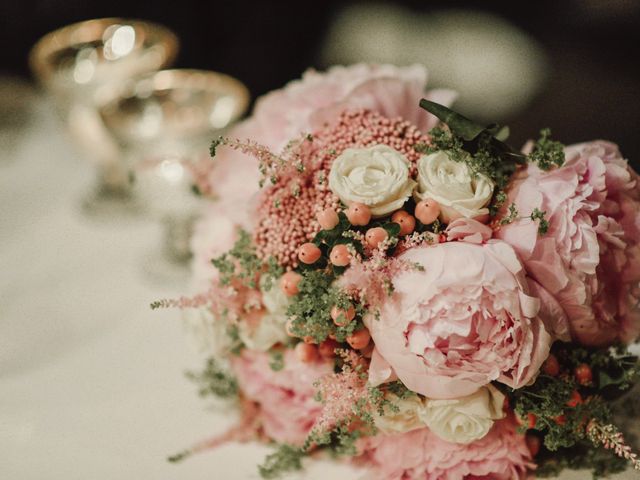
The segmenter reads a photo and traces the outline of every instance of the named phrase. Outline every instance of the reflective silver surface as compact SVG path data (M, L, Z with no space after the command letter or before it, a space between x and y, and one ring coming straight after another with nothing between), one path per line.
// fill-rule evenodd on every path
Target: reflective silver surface
M85 21L73 24L52 32L41 38L32 49L29 59L30 65L38 80L49 90L57 94L72 97L75 102L82 96L89 96L85 100L92 101L92 97L101 86L116 83L138 75L160 69L172 63L178 51L178 41L176 36L163 26L149 22L116 18L106 18Z
M234 78L216 72L178 69L161 71L123 84L120 88L104 94L105 103L99 107L99 114L108 132L117 142L127 160L134 177L134 192L151 216L161 221L164 229L164 244L155 257L147 259L147 270L161 279L186 275L190 255L189 243L193 222L199 208L199 199L193 192L193 167L208 157L209 144L246 111L249 103L249 94L245 86Z
M96 104L103 90L108 91L130 78L155 71L168 65L174 60L178 49L178 38L165 27L150 22L115 18L107 18L84 21L67 26L46 35L37 42L30 53L30 65L36 77L52 97L63 120L67 125L70 138L85 158L96 164L98 182L83 203L86 212L103 217L134 210L126 167L123 162L116 144L106 131L96 111Z
M115 96L115 100L105 103L100 109L100 114L104 123L113 136L126 148L150 151L158 150L163 152L176 147L172 144L195 143L202 140L210 141L213 134L226 128L246 111L249 101L249 94L245 86L234 78L214 72L182 69L161 71L142 79L128 82Z

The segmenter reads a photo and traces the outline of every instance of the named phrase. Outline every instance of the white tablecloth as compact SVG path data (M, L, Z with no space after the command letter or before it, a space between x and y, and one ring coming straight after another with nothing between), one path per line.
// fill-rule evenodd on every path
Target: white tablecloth
M0 478L13 480L218 479L232 480L259 478L255 467L270 450L260 445L229 445L191 458L177 465L166 463L165 457L223 430L235 420L232 413L212 410L209 403L197 397L195 387L182 376L185 369L200 369L202 360L183 331L177 311L151 312L149 301L182 293L148 283L141 271L142 256L158 239L158 228L151 222L131 218L99 223L82 215L78 202L92 181L92 168L71 149L48 103L27 90L28 122L0 138L11 139L0 150ZM357 479L362 473L325 462L310 462L305 473L290 478ZM584 474L575 473L565 478L585 478ZM10 118L3 128L12 128Z

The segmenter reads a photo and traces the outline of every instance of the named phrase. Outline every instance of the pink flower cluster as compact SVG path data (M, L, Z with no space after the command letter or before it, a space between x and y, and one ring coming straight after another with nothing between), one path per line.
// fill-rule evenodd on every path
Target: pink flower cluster
M259 260L274 259L284 271L321 264L353 305L342 306L333 298L326 308L330 333L318 339L304 332L294 351L285 340L274 343L284 354L284 368L274 371L269 354L245 349L230 361L243 398L257 405L259 425L267 438L300 446L314 427L328 427L336 417L345 417L372 387L398 380L425 406L430 401L459 400L489 388L493 381L517 390L535 382L555 340L600 346L633 341L640 333L640 183L614 144L600 141L567 147L565 165L544 172L532 163L516 171L508 190L504 210L490 226L472 218L442 219L439 203L412 192L423 155L415 145L431 141L426 133L436 121L416 108L416 99L423 96L426 71L419 67L359 66L334 68L324 75L309 71L302 79L258 100L253 116L236 127L230 135L251 139L253 147L235 141L236 150L222 146L202 191L214 191L222 198L204 215L193 238L195 285L200 289L214 288L218 277L209 260L232 247L240 227L250 231ZM381 434L361 440L359 460L374 468L377 478L398 479L522 478L533 465L523 436L517 433L512 416L501 420L492 415L493 426L487 435L467 444L448 443L424 426L399 434ZM366 204L351 203L339 221L340 199L326 184L334 160L349 148L367 149L379 145L391 146L400 157L409 189L390 213L373 217ZM260 162L241 152L254 147L277 161L281 158L267 151L284 147L294 140L282 153L283 164L290 168L263 190L258 187ZM259 292L239 289L229 310L237 321L260 323L264 311L246 308ZM362 371L345 369L351 376L340 376L334 348L339 344L361 360ZM308 243L321 228L317 213L326 214L342 243ZM284 310L298 290L304 269L283 276ZM473 180L451 180L453 195L466 196ZM430 95L443 104L452 98L451 92L440 91ZM355 205L367 220L355 222L347 213ZM332 404L323 406L314 399L318 386ZM505 225L499 225L509 206L517 212ZM292 323L307 318L301 314L288 320L287 333L293 337ZM373 185L379 172L358 173ZM418 213L420 207L434 209L429 221ZM346 246L353 237L363 243L360 251ZM545 234L539 232L542 211L549 227ZM447 176L446 167L434 166L434 176ZM358 325L340 338L337 328ZM267 268L263 265L253 273L257 279ZM377 230L379 241L371 242L370 232ZM332 260L333 251L342 248L342 255ZM305 261L302 243L313 260ZM341 222L355 228L343 232ZM440 231L441 220L450 223Z
M516 424L510 417L495 423L491 431L483 438L465 446L445 441L424 428L400 434L375 436L364 439L360 444L361 456L357 460L370 468L371 476L366 477L375 480L452 480L483 478L499 480L525 479L527 470L534 467L523 436L516 432Z
M258 404L260 424L265 434L275 441L297 445L303 443L321 411L321 406L314 398L315 392L314 383L322 377L332 372L332 363L326 362L302 363L291 349L284 353L284 367L276 372L270 365L269 355L264 353L244 350L241 356L232 358L232 369L237 378L241 391L246 398Z
M424 96L441 104L450 104L457 95L451 90L434 90L425 92L428 74L423 66L398 67L387 65L360 64L347 67L333 67L324 74L310 70L297 80L258 99L251 116L228 132L230 137L253 141L277 152L302 134L316 131L335 120L336 116L347 110L367 109L389 118L401 117L425 132L437 124L435 116L423 114L415 108L415 99ZM219 249L216 245L232 242L226 222L245 227L250 223L246 214L255 207L260 177L258 160L254 157L229 148L220 148L209 173L200 173L199 190L212 193L217 200L200 220L190 244L194 255L194 286L199 287L210 282L211 269L207 264L210 251Z

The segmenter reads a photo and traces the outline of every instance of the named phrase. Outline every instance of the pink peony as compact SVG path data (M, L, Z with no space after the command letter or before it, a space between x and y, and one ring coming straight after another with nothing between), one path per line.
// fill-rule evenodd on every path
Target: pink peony
M588 345L607 345L619 340L629 342L637 338L640 328L640 314L638 310L640 273L640 190L637 180L637 174L631 170L615 145L607 142L598 141L571 146L566 149L566 163L561 167L545 173L532 164L517 178L509 192L509 202L516 205L520 218L511 224L502 227L497 235L513 246L522 260L529 276L548 292L549 301L559 303L560 313L568 317L572 338ZM550 230L544 235L537 235L537 223L526 217L536 208L545 211ZM543 308L559 310L542 296Z
M490 432L484 437L467 445L447 442L425 428L394 435L380 435L364 439L360 444L362 455L358 460L369 465L373 464L372 471L373 479L398 480L457 480L473 478L489 478L497 480L511 480L525 478L527 469L534 467L523 435L517 433L515 424L511 417L495 423Z
M379 318L370 317L365 321L375 343L375 349L370 368L370 381L375 384L388 380L393 373L410 389L431 398L446 399L469 395L482 386L496 380L518 389L533 379L548 354L552 339L538 315L539 300L529 295L523 268L512 248L504 242L491 241L485 244L450 242L408 250L399 256L400 261L421 265L425 270L413 269L399 274L393 280L394 296L382 306Z
M298 445L302 444L321 412L323 406L314 399L315 391L314 382L325 375L333 372L333 362L304 363L297 359L294 351L290 349L284 353L284 369L275 372L270 366L270 358L268 354L244 349L240 357L232 357L232 368L237 378L242 394L248 399L258 403L262 428L267 436L275 441Z

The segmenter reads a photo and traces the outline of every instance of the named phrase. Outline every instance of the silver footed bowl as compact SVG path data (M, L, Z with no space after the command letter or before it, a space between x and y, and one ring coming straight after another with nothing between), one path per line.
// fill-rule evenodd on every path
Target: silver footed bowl
M99 108L100 117L111 137L115 139L133 174L135 194L143 208L154 218L162 222L164 229L163 246L157 254L147 260L145 270L161 281L185 280L191 253L189 247L193 222L199 211L199 198L193 193L194 176L202 162L211 161L208 152L210 142L243 115L249 104L249 92L241 82L229 76L211 71L177 69L161 71L127 82L104 97L106 101Z

